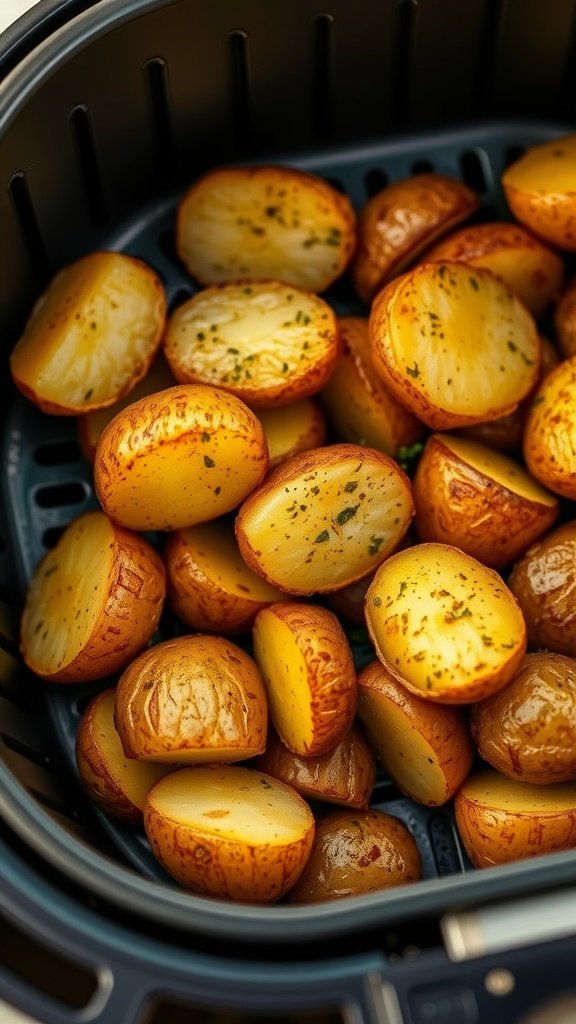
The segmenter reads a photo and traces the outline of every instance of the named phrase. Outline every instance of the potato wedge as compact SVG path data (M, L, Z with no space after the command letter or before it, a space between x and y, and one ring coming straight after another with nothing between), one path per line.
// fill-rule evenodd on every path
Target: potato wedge
M524 456L529 471L533 477L556 494L572 499L576 499L576 355L563 361L545 377L532 401L526 420L523 448Z
M259 409L257 414L265 433L269 452L269 468L271 469L298 454L323 445L327 435L325 418L319 403L312 399L304 399L284 406L268 409Z
M570 251L576 251L576 135L567 135L532 147L508 168L502 176L502 184L509 207L517 219L537 235L559 248Z
M270 718L283 743L294 753L307 757L324 754L341 742L351 725L355 714L357 698L356 677L350 646L337 618L332 612L319 606L296 602L279 602L259 612L255 620L253 631L254 657L261 671L267 691Z
M576 577L576 521L571 521L556 528L529 548L513 568L507 583L520 605L526 624L530 649L544 648L576 658L576 607L574 599L574 585Z
M346 317L339 320L339 325L343 348L330 379L323 389L320 396L337 437L343 441L370 446L394 457L401 446L411 445L422 436L425 427L393 395L373 368L371 344L367 318Z
M398 552L380 566L366 595L366 623L378 656L400 682L417 695L427 700L451 704L475 702L495 693L514 677L526 649L526 626L516 599L497 574L457 548L439 543L425 543Z
M502 691L471 708L471 727L474 740L482 757L494 768L508 777L540 785L576 781L576 661L563 655L547 652L537 652L525 657L516 676Z
M325 754L311 757L298 755L288 749L273 731L269 734L265 753L258 759L258 769L289 785L306 798L361 809L367 809L375 780L376 768L374 756L362 733L357 726L353 725L342 740L331 750Z
M558 345L564 357L570 357L576 354L576 277L573 277L568 283L561 296L554 310L554 324Z
M255 415L234 395L203 385L180 385L139 400L120 412L103 431L97 445L94 469L95 490L103 509L116 521L135 530L173 530L214 519L236 507L263 478L269 462L264 431Z
M120 527L100 511L85 513L70 523L54 548L47 553L37 566L30 582L21 621L20 644L22 655L29 668L38 675L53 682L72 683L99 679L119 670L144 648L157 628L165 597L165 574L161 559L145 539Z
M229 640L219 637L198 634L164 641L144 652L127 667L117 684L114 717L126 756L159 763L212 764L247 759L263 752L266 743L267 705L264 687L258 668L252 658Z
M384 284L400 273L440 236L464 220L476 210L479 200L470 189L457 180L435 173L429 173L408 178L387 186L368 201L361 212L358 228L358 243L352 266L352 279L358 295L369 303Z
M530 392L539 376L540 345L535 324L530 314L506 285L490 271L452 262L421 264L411 272L396 279L379 294L372 307L370 321L375 369L398 399L415 415L433 429L444 430L492 420L511 412Z
M260 772L242 767L185 768L169 775L150 790L144 810L144 824L153 852L171 876L185 888L202 895L251 903L267 903L277 900L296 882L310 853L314 834L314 819L306 803L294 790L275 779Z
M564 279L564 265L560 256L522 226L507 222L491 222L466 227L444 239L425 254L425 261L455 261L490 270L503 280L516 294L535 317L540 316L552 302L558 298Z
M409 480L392 459L374 449L342 444L316 449L295 457L277 468L243 503L236 518L235 529L242 557L251 568L274 586L288 593L303 595L334 590L367 574L400 542L412 519L413 509Z
M453 544L488 566L502 568L509 565L532 543L550 529L558 515L558 500L534 481L518 463L496 451L469 439L447 434L434 434L428 439L413 480L413 497L416 510L415 526L419 539Z
M334 369L339 349L339 339L336 318L330 307L316 295L276 281L256 281L225 284L202 290L178 307L169 319L164 339L164 352L175 378L182 383L204 383L230 391L254 408L267 408L290 403L313 395L325 384Z
M403 793L417 803L432 806L440 806L452 798L469 774L473 759L473 749L468 724L462 708L434 705L412 693L394 677L386 666L375 660L362 669L358 677L358 715L380 759L383 769Z
M114 711L115 691L112 687L98 694L90 703L82 716L76 740L76 762L81 780L89 795L106 813L127 823L137 825L142 823L142 815L145 799L150 788L172 768L166 766L143 762L127 758L115 727L113 715Z
M365 811L336 811L317 821L315 837L311 853L298 882L290 891L287 898L290 903L313 903L363 894L419 881L421 874L421 858L415 842L410 832L400 820L376 809Z
M544 787L509 779L494 771L487 770L471 775L455 798L455 817L459 833L467 853L475 867L482 868L576 847L576 783L567 783Z
M228 635L246 632L250 629L257 612L271 603L282 600L284 595L250 570L241 557L231 523L216 521L176 531L169 535L163 553L167 576L168 601L176 615L187 625L196 630Z
M177 250L190 274L204 285L247 279L272 279L320 293L343 273L353 253L356 234L356 218L349 200L325 181L315 175L288 167L261 166L215 169L199 179L186 194L179 205L177 221Z
M162 283L153 270L140 260L116 252L97 252L83 257L57 273L34 307L25 328L10 357L10 368L15 385L44 412L59 415L72 415L111 405L130 392L147 371L160 343L166 317L166 299Z

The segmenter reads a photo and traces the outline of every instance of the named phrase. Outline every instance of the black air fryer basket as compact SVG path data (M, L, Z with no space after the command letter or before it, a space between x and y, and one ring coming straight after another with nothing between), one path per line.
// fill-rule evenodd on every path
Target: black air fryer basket
M33 566L71 518L95 504L89 468L79 454L73 420L44 417L12 389L6 360L37 294L57 268L98 247L118 249L146 259L163 277L171 304L194 290L173 250L174 209L182 190L209 166L238 161L292 163L319 173L347 192L357 209L382 184L428 168L463 179L480 195L482 216L506 215L498 180L505 166L526 146L573 129L576 123L576 1L559 0L342 0L281 2L170 0L43 0L0 40L0 320L4 356L0 531L0 920L0 997L46 1022L114 1024L258 1020L364 1024L522 1022L531 1008L554 996L573 1009L550 1019L576 1021L576 850L486 871L470 871L448 811L419 808L399 796L385 778L377 783L373 803L405 820L417 840L425 870L420 884L310 907L232 905L186 894L161 873L143 838L105 820L84 798L75 773L73 746L79 717L93 688L39 685L18 661L17 625L24 588ZM342 314L358 309L344 281L328 297Z

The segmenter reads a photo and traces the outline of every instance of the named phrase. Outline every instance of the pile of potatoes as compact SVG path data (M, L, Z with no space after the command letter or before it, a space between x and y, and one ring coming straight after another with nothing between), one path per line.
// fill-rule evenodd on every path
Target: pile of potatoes
M199 290L169 313L162 282L150 266L117 252L93 252L58 273L38 301L10 360L15 385L46 414L75 416L100 508L74 520L34 571L21 620L21 651L30 670L54 684L101 682L79 725L77 769L90 795L105 812L145 830L155 856L180 884L198 894L247 902L315 902L408 883L421 877L421 855L406 825L370 804L378 765L412 801L435 808L453 801L457 828L472 862L480 867L576 846L576 518L569 503L576 497L576 281L566 283L563 252L576 251L576 135L532 148L501 179L515 223L471 224L479 199L462 183L432 172L394 183L373 196L357 216L346 197L315 175L281 167L223 168L209 172L192 186L177 208L177 252ZM338 318L325 291L347 271L365 315ZM357 672L347 625L366 627L374 658ZM553 314L554 344L540 336L539 317Z

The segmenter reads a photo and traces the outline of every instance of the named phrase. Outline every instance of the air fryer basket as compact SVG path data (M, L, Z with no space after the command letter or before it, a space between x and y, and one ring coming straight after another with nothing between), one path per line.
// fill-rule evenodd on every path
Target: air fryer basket
M223 0L207 6L194 0L44 0L5 37L0 53L0 166L4 187L0 196L0 314L4 357L9 353L35 296L56 268L99 246L142 256L162 275L172 305L194 290L173 249L174 208L182 189L208 166L240 160L289 162L318 172L346 191L357 208L384 183L430 167L463 179L479 193L484 217L505 212L499 187L500 172L521 148L571 128L573 113L575 2L524 0L331 0L323 7L310 0L264 5L256 0ZM6 826L0 877L4 918L91 972L95 982L81 1013L62 1002L58 992L48 999L8 968L0 970L0 994L48 1021L89 1020L133 1024L161 992L188 999L195 1007L234 1006L254 1010L327 1008L356 1021L480 1020L507 1021L546 989L535 986L533 965L546 956L548 991L568 986L575 943L568 941L507 954L506 966L516 974L517 1002L499 999L477 979L503 960L489 958L492 950L573 932L576 851L479 873L469 870L448 811L415 807L381 779L372 802L407 821L423 853L424 881L418 885L310 908L229 905L184 894L161 872L142 837L110 822L88 805L76 780L73 747L79 716L93 687L40 686L18 663L16 628L23 590L34 564L71 518L95 504L89 468L79 454L73 420L46 418L12 391L5 362L0 527L0 812ZM341 314L360 310L344 281L327 296ZM503 913L501 902L543 892L542 903L519 902ZM428 946L417 959L398 959L401 949ZM466 959L472 949L485 954L480 969ZM453 961L449 963L437 925L441 921ZM538 913L536 933L524 927Z

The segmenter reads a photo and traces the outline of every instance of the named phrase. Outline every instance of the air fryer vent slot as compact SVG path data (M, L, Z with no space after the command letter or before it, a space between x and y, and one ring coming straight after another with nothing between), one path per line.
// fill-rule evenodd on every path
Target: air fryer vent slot
M460 164L463 180L471 189L482 195L488 190L489 184L481 152L473 150L467 150L462 153L460 159Z
M51 771L55 771L51 758L46 754L33 748L14 737L0 730L0 736L2 740L10 749L43 768Z
M367 171L364 178L367 196L370 198L386 187L389 183L388 176L385 171L379 168L372 168Z
M325 138L330 134L332 127L333 88L332 84L333 70L334 19L331 15L323 13L318 15L312 20L313 34L314 62L313 93L313 130L321 138Z
M238 29L227 34L225 38L229 67L230 117L235 151L241 156L249 151L252 139L252 124L249 43L247 33Z
M39 508L48 509L77 505L83 503L87 497L88 493L88 489L84 483L75 481L65 483L41 487L35 493L35 501Z
M92 124L88 108L84 105L77 105L69 114L70 127L76 150L79 171L83 186L89 215L94 227L103 226L108 220L107 208L103 188L100 168Z
M170 180L173 164L174 144L171 117L171 110L169 94L168 70L165 60L159 57L152 57L143 64L142 69L146 79L151 108L151 114L154 142L154 152L157 163L158 176L160 180Z
M39 445L33 450L33 457L38 466L53 466L64 465L75 462L81 458L81 452L77 443L71 439L62 439L57 441Z
M50 271L45 247L24 171L19 170L10 177L7 186L7 191L11 198L21 234L27 251L33 276L39 289L46 283Z

